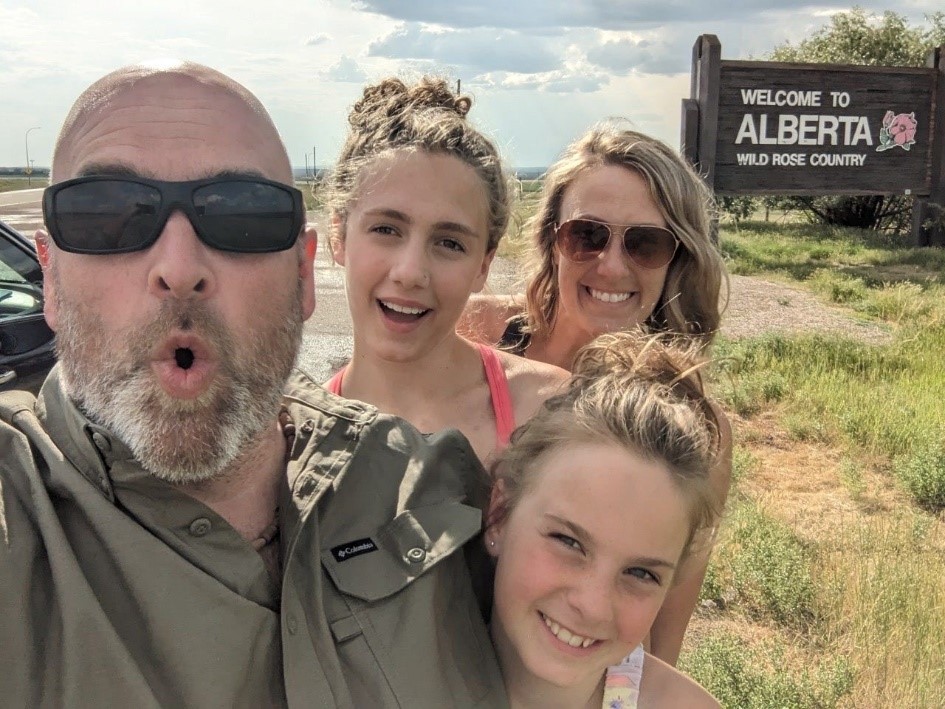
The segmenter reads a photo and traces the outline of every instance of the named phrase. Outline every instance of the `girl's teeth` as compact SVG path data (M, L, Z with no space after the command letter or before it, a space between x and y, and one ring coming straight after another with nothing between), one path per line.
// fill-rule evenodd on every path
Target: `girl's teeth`
M573 647L581 647L585 648L590 646L595 641L591 638L587 638L574 634L554 621L550 620L547 616L542 615L544 621L546 625L559 640Z
M617 293L600 291L593 289L588 289L593 298L610 303L623 302L631 297L631 293Z
M426 309L420 308L414 308L381 301L383 305L389 309L400 313L412 315L418 315L426 312Z

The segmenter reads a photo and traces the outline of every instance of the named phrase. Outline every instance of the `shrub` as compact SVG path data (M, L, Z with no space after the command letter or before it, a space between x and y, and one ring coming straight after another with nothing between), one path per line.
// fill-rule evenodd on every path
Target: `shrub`
M682 657L680 666L719 700L722 706L737 709L831 709L840 705L840 700L851 692L855 673L843 658L826 659L818 657L817 670L797 669L797 662L785 662L782 651L773 642L750 647L730 633L717 633L702 639L693 650Z
M912 452L898 457L895 462L894 471L897 478L918 505L932 510L945 508L945 446L938 440L929 439L918 442Z
M892 322L899 323L905 320L915 320L923 317L930 313L932 308L931 303L922 297L923 289L920 285L909 282L902 282L894 284L885 283L881 289L871 291L862 309L872 316Z
M714 599L727 606L736 606L754 618L769 618L785 626L800 628L807 626L814 617L813 605L814 589L809 566L810 562L809 553L803 544L786 525L765 514L756 504L748 500L741 500L734 505L730 516L724 521L719 548L710 561L709 583L704 590L704 595L715 593Z
M840 304L856 303L862 301L867 295L867 286L862 279L853 277L828 269L820 269L813 273L808 281L810 286L817 292L823 295L832 302Z

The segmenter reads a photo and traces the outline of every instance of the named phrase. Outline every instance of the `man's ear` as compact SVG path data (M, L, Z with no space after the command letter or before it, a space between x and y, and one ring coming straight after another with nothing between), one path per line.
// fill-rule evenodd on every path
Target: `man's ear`
M314 264L317 248L317 240L318 236L316 228L312 225L306 225L300 237L302 252L299 265L299 276L301 281L302 295L302 309L303 319L308 319L314 311L315 304Z
M345 266L345 244L344 240L345 222L341 215L337 212L332 212L331 219L331 227L330 246L333 260L337 265Z
M43 299L44 315L48 325L53 331L57 329L58 318L57 295L55 289L55 281L52 275L52 255L49 234L43 229L38 229L34 235L37 257L43 272Z

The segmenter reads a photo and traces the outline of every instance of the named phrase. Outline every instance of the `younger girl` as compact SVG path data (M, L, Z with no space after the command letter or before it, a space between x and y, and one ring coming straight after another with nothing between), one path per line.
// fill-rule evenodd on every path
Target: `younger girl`
M493 467L495 481L486 534L487 548L496 561L495 591L491 630L512 708L557 708L642 707L714 707L718 704L697 685L640 647L685 557L708 538L718 507L708 474L720 447L715 411L704 393L697 356L662 339L622 333L602 336L577 355L574 374L566 391L547 400L537 414L517 431Z
M471 99L455 96L443 80L426 78L411 87L394 78L367 87L349 114L349 134L328 187L334 260L345 267L346 290L353 323L354 347L351 362L325 385L334 393L373 404L383 411L405 418L424 432L456 427L469 439L481 460L505 445L516 422L523 422L567 375L563 370L474 344L456 334L455 326L471 293L483 289L498 242L506 228L509 210L506 182L494 145L465 121Z

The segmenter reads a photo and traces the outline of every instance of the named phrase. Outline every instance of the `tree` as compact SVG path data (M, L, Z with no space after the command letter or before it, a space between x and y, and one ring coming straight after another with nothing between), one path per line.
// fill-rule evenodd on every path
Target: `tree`
M855 7L851 11L834 14L827 25L796 45L787 42L776 47L769 56L772 61L870 65L877 66L925 66L929 52L934 48L945 44L945 13L939 12L925 16L925 26L911 27L905 17L889 10L880 17L868 14L863 8ZM913 199L905 196L866 196L840 197L792 197L788 200L793 207L804 211L817 220L826 223L902 233L909 228Z

